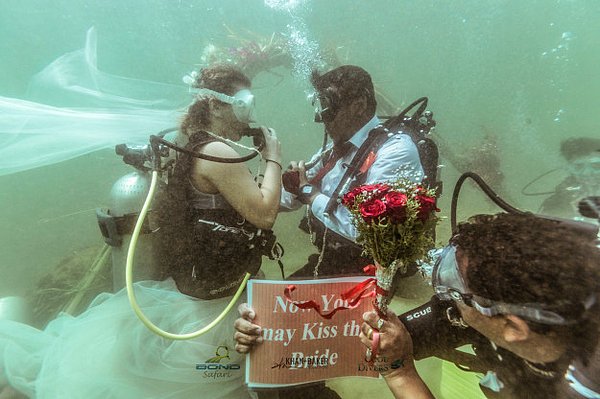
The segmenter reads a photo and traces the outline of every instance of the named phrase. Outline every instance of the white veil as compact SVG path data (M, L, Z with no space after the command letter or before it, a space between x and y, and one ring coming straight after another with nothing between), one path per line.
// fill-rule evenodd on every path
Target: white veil
M0 96L0 176L59 162L122 143L146 143L149 135L165 129L177 126L185 108L190 102L187 86L133 79L104 73L98 70L96 60L96 30L92 28L88 30L85 48L61 56L32 79L26 100Z

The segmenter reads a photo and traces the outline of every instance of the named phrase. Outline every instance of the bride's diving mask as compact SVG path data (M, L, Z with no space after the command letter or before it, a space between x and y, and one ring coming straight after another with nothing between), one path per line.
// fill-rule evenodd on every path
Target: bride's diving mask
M240 90L231 96L205 88L201 88L196 91L198 97L201 98L211 96L224 103L231 105L234 113L238 121L244 123L251 123L256 122L255 113L255 98L251 91L247 89Z
M522 304L512 304L495 301L471 294L461 274L456 257L457 246L451 245L444 248L433 269L432 282L435 292L439 299L458 301L477 310L481 314L489 317L512 314L521 317L526 320L548 325L567 325L575 323L577 320L568 320L556 313L542 308L541 304L534 303ZM595 303L595 296L591 296L584 305L587 310Z

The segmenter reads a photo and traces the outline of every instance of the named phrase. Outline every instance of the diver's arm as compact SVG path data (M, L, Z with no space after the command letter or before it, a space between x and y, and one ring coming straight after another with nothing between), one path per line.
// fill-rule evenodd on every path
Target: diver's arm
M383 324L375 311L363 313L363 322L359 338L364 347L368 348L366 353L376 344L378 352L373 364L385 379L388 386L396 399L402 399L406 398L429 399L434 397L419 375L415 367L413 352L413 339L399 317L393 311L388 310L386 319ZM379 342L375 343L373 335L374 330L378 330Z
M413 363L405 368L396 370L395 371L384 376L386 382L395 399L434 399L433 395L421 378L416 370Z
M273 225L277 216L280 201L281 185L281 153L279 141L274 135L266 135L266 144L263 157L273 162L266 162L264 177L260 188L244 163L222 163L195 158L192 175L195 185L203 191L219 192L231 206L249 222L260 229L270 229ZM214 141L204 146L202 152L209 155L225 158L235 158L239 157L236 151L223 142Z
M458 325L460 320L458 311L455 306L451 301L441 301L434 295L430 301L400 315L399 318L402 322L413 339L413 355L416 360L419 360L433 356L445 359L452 359L455 354L454 348L470 343L476 333L473 329ZM448 318L449 316L456 318L457 323L453 325Z

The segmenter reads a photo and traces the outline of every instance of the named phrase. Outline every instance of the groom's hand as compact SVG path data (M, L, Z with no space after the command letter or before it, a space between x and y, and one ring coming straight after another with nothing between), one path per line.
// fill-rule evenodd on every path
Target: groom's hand
M253 347L255 345L262 342L263 340L261 333L262 331L261 327L252 323L256 315L253 309L248 304L244 303L238 307L238 309L240 316L234 323L234 327L236 331L234 335L235 342L236 340L235 350L240 353L248 353Z

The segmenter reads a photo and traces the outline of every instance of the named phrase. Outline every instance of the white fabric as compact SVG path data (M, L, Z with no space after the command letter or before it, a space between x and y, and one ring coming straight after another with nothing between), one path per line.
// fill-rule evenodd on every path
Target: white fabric
M186 86L134 79L104 73L97 68L96 33L93 28L88 31L85 48L61 56L32 78L26 100L0 96L0 176L67 160L95 151L124 143L147 143L149 135L177 126L187 106L192 99Z
M343 176L348 165L360 147L368 137L368 133L374 128L380 124L380 120L375 116L348 140L355 146L344 157L337 161L336 165L324 176L319 187L320 194L316 197L311 206L311 212L331 230L355 242L357 234L356 229L351 222L352 218L350 213L345 206L339 205L329 217L325 217L324 213L328 202ZM365 184L379 183L396 180L401 172L414 180L422 180L424 174L417 149L409 136L405 134L397 134L383 144L378 151L376 160L369 169L366 179ZM296 200L293 194L283 190L281 200L282 207L292 210L300 208L302 204ZM309 180L315 176L324 165L321 161L306 173ZM310 162L320 158L321 150L312 157Z
M125 290L113 294L100 294L84 313L75 318L65 314L60 316L41 331L26 325L10 321L0 321L0 386L8 381L10 385L29 396L41 399L72 398L100 399L117 398L129 399L136 398L249 398L250 394L244 386L244 360L234 351L233 324L238 312L233 311L216 327L201 337L185 341L173 341L162 338L149 331L135 316L129 305ZM231 297L207 301L193 298L180 293L172 279L161 282L146 281L135 284L136 296L146 315L155 323L165 330L182 333L192 332L208 324L225 308ZM219 370L223 374L218 377L196 369L197 364L213 364L206 361L226 354L230 357L222 359L220 364L240 364L239 370ZM228 352L221 348L217 354L218 346L227 346Z

